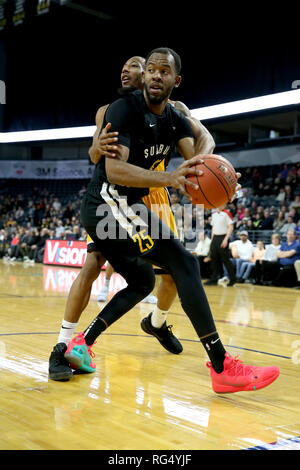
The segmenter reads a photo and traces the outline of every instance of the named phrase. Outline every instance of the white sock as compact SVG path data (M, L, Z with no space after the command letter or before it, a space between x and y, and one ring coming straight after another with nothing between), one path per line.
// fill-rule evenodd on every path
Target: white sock
M104 286L107 288L109 288L110 279L107 279L105 278Z
M63 320L62 324L57 343L64 343L68 346L72 339L72 337L78 323L72 323L65 320Z
M160 328L166 320L168 313L168 311L164 311L157 307L157 305L156 304L153 312L151 316L151 321L152 325L156 328Z

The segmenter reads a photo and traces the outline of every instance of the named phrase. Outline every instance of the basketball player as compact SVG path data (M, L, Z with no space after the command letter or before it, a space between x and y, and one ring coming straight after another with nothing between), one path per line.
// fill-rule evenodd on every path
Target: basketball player
M51 354L49 364L49 377L54 380L67 380L73 376L72 371L64 358L65 350L71 340L82 312L86 307L89 301L92 285L99 275L102 267L106 260L90 237L87 237L87 257L83 267L71 287L66 305L65 313L57 343ZM175 283L170 275L161 273L161 282L158 288L158 301L153 313L142 322L143 330L147 329L149 334L153 334L168 351L178 355L182 350L182 346L166 323L167 314L175 298L177 292ZM94 164L98 163L102 155L114 156L115 144L117 133L109 133L110 124L106 126L99 136L103 123L105 113L109 105L105 105L98 110L96 116L96 130L93 137L93 143L89 150L90 159ZM143 90L143 76L145 61L144 57L134 56L126 61L121 72L121 81L122 87L121 92L138 89ZM192 118L189 110L183 103L171 101L172 105L187 115L193 127L195 142L195 147L197 154L212 153L215 145L212 137L205 127L198 121ZM167 190L163 188L153 188L149 195L144 197L144 201L149 208L154 204L159 204L163 209L161 216L177 236L177 231L173 214L170 208ZM164 160L155 170L165 170ZM113 271L112 267L108 265L108 275L111 275Z
M117 158L104 157L97 166L81 205L81 220L87 232L116 271L126 279L127 287L116 294L84 332L76 336L71 342L65 354L67 360L84 371L91 372L95 370L91 348L98 336L153 290L155 279L152 264L160 266L173 276L183 309L189 318L210 359L207 365L210 370L213 389L217 392L233 392L263 388L273 382L279 375L278 367L260 367L246 366L226 351L218 334L206 295L201 282L199 266L196 258L184 248L169 227L147 208L141 199L150 187L174 186L187 195L186 184L198 188L185 177L189 174L197 174L200 178L203 172L194 166L199 157L194 157L195 153L193 134L187 119L167 102L172 90L180 85L181 60L177 53L167 47L151 51L146 60L144 92L138 90L112 103L106 111L104 125L111 123L112 132L118 132ZM173 145L177 145L178 150L186 160L173 172L149 171L156 159L164 160L170 154ZM150 155L149 149L154 149L154 155ZM111 227L116 233L110 232Z

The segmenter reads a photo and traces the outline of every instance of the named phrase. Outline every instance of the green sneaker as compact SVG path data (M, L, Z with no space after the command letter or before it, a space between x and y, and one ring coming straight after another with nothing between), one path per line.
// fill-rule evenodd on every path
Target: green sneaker
M90 373L95 372L96 368L95 363L91 360L96 356L91 349L92 345L88 346L85 341L82 331L75 337L73 339L70 343L66 351L64 356L68 361L73 369L78 369Z

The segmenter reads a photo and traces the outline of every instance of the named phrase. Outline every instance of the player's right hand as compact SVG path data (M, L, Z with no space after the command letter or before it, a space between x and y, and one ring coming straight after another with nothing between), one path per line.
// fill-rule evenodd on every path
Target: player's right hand
M199 176L203 175L203 171L198 169L196 166L197 163L203 163L203 160L200 159L198 155L188 160L185 160L174 172L170 172L171 182L171 186L180 190L181 193L185 195L192 202L192 197L187 193L185 185L188 185L192 187L196 190L198 189L198 185L194 184L194 183L185 177L188 175L192 175L194 174Z
M118 140L118 132L108 132L111 127L111 123L108 123L102 130L98 138L97 148L101 154L110 157L116 157L118 148L116 144Z

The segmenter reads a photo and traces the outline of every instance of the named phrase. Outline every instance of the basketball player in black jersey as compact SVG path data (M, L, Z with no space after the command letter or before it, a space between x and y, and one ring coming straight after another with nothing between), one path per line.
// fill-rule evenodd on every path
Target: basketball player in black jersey
M216 392L232 392L262 388L273 382L279 375L278 367L260 367L246 366L226 352L217 331L201 281L199 266L195 257L184 248L168 227L148 210L141 200L149 187L173 186L186 194L185 184L192 184L185 178L189 173L197 174L201 178L201 172L192 166L196 162L192 131L186 118L167 102L174 87L178 87L181 81L180 72L181 61L178 55L170 49L160 48L151 52L146 60L145 83L144 93L137 91L112 103L106 111L104 125L111 122L111 130L118 132L117 158L106 157L99 162L82 203L81 218L86 230L109 262L127 281L127 287L117 293L84 332L76 336L69 345L65 355L66 359L80 369L91 372L96 369L91 357L91 347L99 335L152 291L154 284L153 264L160 266L168 271L174 279L182 305L210 359L207 365L210 369L213 388ZM186 161L170 173L149 170L155 163L167 158L175 144Z
M66 380L72 377L72 371L64 357L64 353L72 338L81 314L89 301L92 283L99 275L102 267L106 260L90 237L87 237L87 255L85 263L76 279L72 285L67 300L64 316L59 334L57 343L54 347L49 360L49 377L54 380ZM142 328L157 337L160 343L170 352L177 354L182 351L182 346L166 323L167 313L177 293L176 286L171 276L165 273L161 269L157 272L161 275L161 281L158 288L157 303L152 313L142 320ZM96 166L102 155L110 156L113 151L115 134L108 132L110 125L105 126L100 134L108 104L99 108L96 114L96 130L93 137L93 143L89 150L90 159ZM138 56L134 56L126 61L121 72L121 81L122 87L119 91L123 94L136 89L143 90L143 75L145 64L145 58ZM203 154L212 153L215 145L213 138L204 126L197 120L193 119L189 110L182 102L168 100L187 117L193 129L196 154ZM163 210L158 216L165 218L171 229L176 234L175 220L169 204L168 194L165 188L153 188L143 200L151 210L158 210L163 203ZM166 167L165 161L156 169L160 171ZM112 268L108 266L110 273Z

